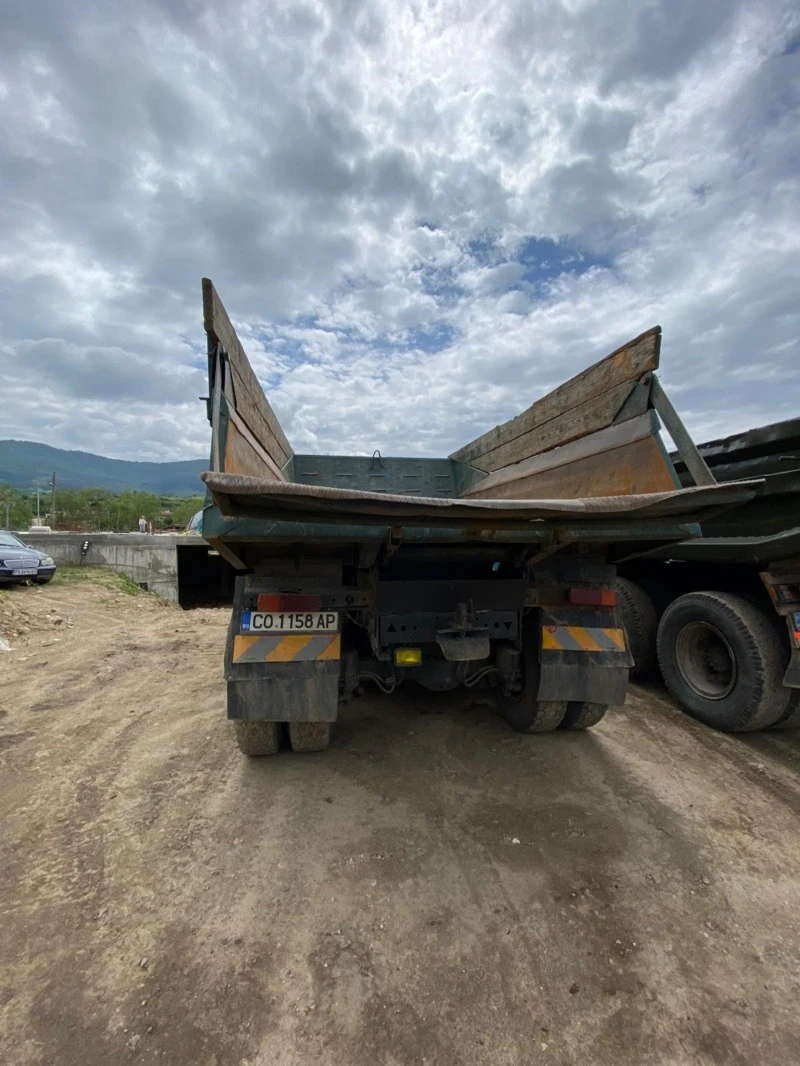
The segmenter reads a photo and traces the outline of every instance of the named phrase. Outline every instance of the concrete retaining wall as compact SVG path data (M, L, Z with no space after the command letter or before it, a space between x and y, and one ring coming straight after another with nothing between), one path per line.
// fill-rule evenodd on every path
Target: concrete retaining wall
M104 566L126 574L139 585L177 603L179 599L177 548L181 545L200 547L204 542L198 536L131 533L127 534L107 533L88 534L55 532L41 534L19 533L20 540L52 556L56 564ZM88 549L85 555L80 554L82 547L88 540Z

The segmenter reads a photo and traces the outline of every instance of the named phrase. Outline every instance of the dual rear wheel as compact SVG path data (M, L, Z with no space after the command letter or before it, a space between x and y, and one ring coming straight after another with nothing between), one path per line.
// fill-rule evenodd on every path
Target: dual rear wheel
M538 685L538 669L536 639L533 630L523 635L519 677L514 689L510 691L500 690L498 701L499 708L506 722L517 731L530 734L548 733L558 729L575 731L588 729L597 724L604 716L608 709L607 705L598 703L563 701L543 701L535 699Z
M530 734L539 734L552 732L558 729L576 731L588 729L598 724L608 711L608 705L598 703L567 701L538 701L523 693L521 699L512 701L505 697L501 697L500 703L503 716L508 724L517 731Z
M281 749L282 723L274 722L235 720L235 730L238 747L243 754L253 757L277 754ZM291 722L286 724L289 743L293 751L301 753L319 752L327 749L330 741L332 722Z

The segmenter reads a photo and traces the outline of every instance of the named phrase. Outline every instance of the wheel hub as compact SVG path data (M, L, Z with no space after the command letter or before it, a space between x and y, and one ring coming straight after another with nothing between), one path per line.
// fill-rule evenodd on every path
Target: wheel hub
M706 699L721 700L728 696L735 687L737 679L736 659L730 644L723 634L711 623L696 621L687 624L678 632L675 648L677 666L684 681L695 693Z

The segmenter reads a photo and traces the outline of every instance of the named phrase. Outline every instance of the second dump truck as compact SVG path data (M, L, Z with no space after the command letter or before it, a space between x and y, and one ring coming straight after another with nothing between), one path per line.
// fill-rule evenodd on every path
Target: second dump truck
M631 656L615 593L616 564L656 547L699 535L704 517L752 498L758 487L748 483L681 488L659 433L659 411L689 464L696 456L656 378L662 331L652 328L530 406L526 411L445 458L296 454L280 428L211 280L203 280L204 318L208 344L212 444L202 536L238 570L225 657L228 717L234 721L239 747L250 756L276 753L285 739L296 752L326 748L341 706L368 685L388 692L413 682L433 691L489 685L508 724L524 733L587 729L624 701Z
M703 536L686 542L659 546L620 565L617 589L635 664L635 676L648 676L658 667L664 681L684 711L707 725L727 732L800 728L800 418L763 426L698 446L698 453L707 470L694 470L708 480L729 481L756 476L764 482L757 498L703 523ZM674 463L681 481L691 484L693 475L677 455Z

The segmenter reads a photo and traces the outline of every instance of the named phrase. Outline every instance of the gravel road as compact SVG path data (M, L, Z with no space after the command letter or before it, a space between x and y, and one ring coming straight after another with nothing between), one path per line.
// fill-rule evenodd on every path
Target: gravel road
M345 712L328 753L248 761L237 752L225 715L221 667L226 611L182 612L145 596L129 596L108 580L11 591L0 598L0 631L14 650L0 655L0 913L0 1061L8 1066L86 1066L149 1061L185 1066L443 1066L788 1064L800 1061L800 847L798 843L800 736L722 737L678 715L660 690L633 689L627 704L590 733L527 737L511 733L485 700L412 691L362 697Z

